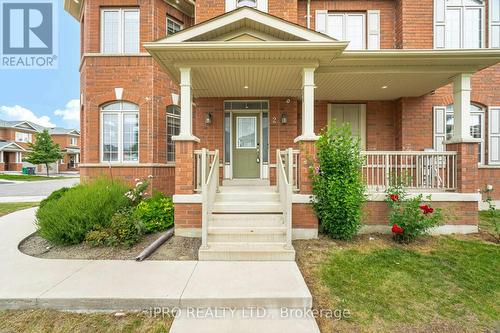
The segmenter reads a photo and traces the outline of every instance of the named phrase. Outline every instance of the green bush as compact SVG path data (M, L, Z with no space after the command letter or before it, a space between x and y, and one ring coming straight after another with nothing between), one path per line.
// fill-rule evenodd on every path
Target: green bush
M105 179L99 179L90 183L78 186L66 192L57 200L52 200L45 203L37 212L36 216L39 235L55 244L62 245L78 244L82 242L88 232L100 228L106 228L110 225L112 216L118 211L131 205L131 201L125 196L128 188L124 183Z
M443 223L444 220L441 208L434 209L430 203L424 203L422 194L411 197L408 196L400 180L398 180L395 185L390 186L387 191L387 196L385 200L390 208L389 221L392 226L392 231L394 240L401 243L408 243L413 241L418 237L427 233L430 228L437 226ZM427 196L426 201L431 202L431 196Z
M48 197L41 201L39 207L42 208L47 203L52 201L56 201L60 199L65 193L71 189L72 188L64 187L63 187L51 193Z
M345 240L349 240L356 234L360 227L362 212L362 206L365 200L365 188L362 176L363 158L362 160L359 138L352 136L350 123L338 128L333 123L329 129L324 130L316 144L318 168L311 167L312 188L313 195L312 204L320 222L320 230L333 238Z
M87 233L85 240L88 243L93 246L115 246L120 245L129 247L135 244L139 241L142 234L142 227L140 222L135 217L131 208L126 208L112 215L110 226L104 229L98 226L93 230Z
M171 198L167 197L160 193L156 193L153 197L146 199L139 203L135 209L134 215L140 220L143 226L145 233L149 233L166 230L172 226L174 222L174 206Z

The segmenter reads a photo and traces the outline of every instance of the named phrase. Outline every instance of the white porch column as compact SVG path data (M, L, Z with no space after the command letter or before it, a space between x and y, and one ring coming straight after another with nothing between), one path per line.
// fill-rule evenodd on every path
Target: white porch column
M471 92L471 74L459 74L453 78L454 113L454 126L452 141L457 142L472 141L472 137L470 134L470 114Z
M315 68L303 68L302 75L302 90L303 88L302 97L302 132L300 136L295 139L295 142L304 141L314 141L318 139L314 132L314 86L315 88L314 79L314 74Z
M193 116L192 109L192 101L191 78L191 68L183 67L185 68L180 68L180 91L181 99L180 104L181 110L180 131L179 135L173 138L173 140L180 141L195 141L199 142L199 139L194 136L192 132L192 120Z
M4 151L0 151L0 163L3 163L4 161Z

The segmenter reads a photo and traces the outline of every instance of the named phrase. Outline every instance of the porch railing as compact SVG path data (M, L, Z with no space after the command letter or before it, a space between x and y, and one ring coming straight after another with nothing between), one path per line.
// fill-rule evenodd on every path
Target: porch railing
M292 189L294 192L298 192L300 188L300 168L299 170L300 162L300 151L292 149L293 148L289 148L285 150L278 150L279 153L277 155L282 161L285 168L285 173L287 177L287 181L292 185Z
M282 156L282 152L278 149L276 153L277 160L276 165L276 182L282 206L283 212L283 216L286 228L286 246L291 248L292 244L292 205L293 183L288 180L292 179L290 172L293 169L292 164L293 150L290 148L285 151L288 157L287 162L288 166L285 166ZM289 172L287 175L287 167Z
M202 186L203 182L207 180L208 171L214 159L216 154L218 154L218 150L212 151L208 151L210 150L204 148L202 149L194 151L194 168L195 172L194 179L194 192L202 192ZM205 170L205 174L203 176L203 170Z
M369 191L379 192L384 191L392 184L400 179L404 187L413 190L431 190L452 191L456 189L457 183L457 152L433 152L411 151L367 151L362 153L364 157L363 176Z
M195 151L195 161L199 161L200 170L199 175L200 175L199 179L201 183L202 207L202 246L207 247L208 231L208 224L210 216L212 213L216 194L219 190L219 151L217 150L211 152L204 148L199 151Z

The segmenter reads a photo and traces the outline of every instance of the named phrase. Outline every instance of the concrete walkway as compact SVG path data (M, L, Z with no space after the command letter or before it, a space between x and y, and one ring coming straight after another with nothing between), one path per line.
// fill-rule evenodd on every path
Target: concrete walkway
M33 223L36 207L13 213L0 218L0 309L38 307L68 310L93 311L145 310L153 307L206 308L223 307L244 309L235 314L221 318L194 318L182 315L175 320L171 332L250 332L262 327L277 327L265 332L319 332L313 318L291 318L284 320L275 316L279 308L300 308L311 309L312 297L295 262L220 262L174 261L147 261L143 262L103 260L69 260L39 259L22 254L18 249L18 244L36 229ZM241 312L254 307L262 307L275 314L262 319L242 317ZM235 324L245 330L234 330ZM270 326L265 324L266 320L274 323Z

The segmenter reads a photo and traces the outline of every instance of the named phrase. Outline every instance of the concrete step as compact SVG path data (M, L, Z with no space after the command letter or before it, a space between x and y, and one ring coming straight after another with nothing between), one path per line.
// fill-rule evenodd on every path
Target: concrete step
M283 209L280 202L260 202L256 203L250 202L240 202L237 201L233 202L215 202L213 208L213 213L247 213L251 214L258 213L282 213Z
M248 203L255 202L280 202L280 198L279 193L271 192L240 192L242 193L237 192L233 193L234 192L224 192L220 193L216 193L215 202L244 202Z
M278 193L277 187L275 186L238 186L235 185L231 186L220 186L219 189L220 193Z
M200 248L199 253L199 260L202 261L256 261L291 261L295 260L295 249L285 249L285 243L271 242L273 243L265 242L208 242L208 248Z
M228 180L226 179L222 181L222 185L225 186L267 186L271 185L269 180L259 179L236 179Z
M283 214L212 214L209 223L209 227L280 227L284 226Z
M199 318L193 318L186 309L181 309L179 314L174 321L170 329L170 333L183 333L187 332L206 333L223 333L227 332L236 333L252 333L256 332L277 333L320 333L317 323L312 315L308 316L303 309L292 309L288 308L274 309L265 308L253 309L233 309L225 311L219 308L210 308L204 310L200 309L200 312L194 311L200 314Z
M286 242L286 229L284 226L280 227L262 227L260 226L256 227L208 227L208 243L217 242L259 242L275 242L282 243Z

